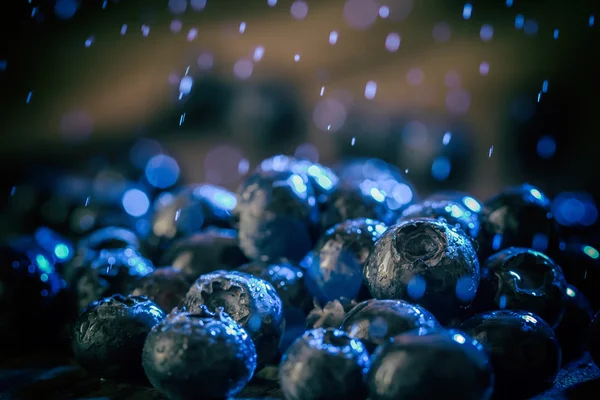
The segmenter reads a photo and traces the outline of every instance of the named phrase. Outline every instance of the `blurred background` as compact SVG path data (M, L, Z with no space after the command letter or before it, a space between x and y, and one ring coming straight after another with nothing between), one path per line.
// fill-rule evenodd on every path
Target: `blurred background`
M562 226L596 244L600 193L598 70L600 46L596 16L600 15L598 0L474 0L470 2L445 0L21 0L3 2L0 9L0 160L2 171L0 233L31 230L42 222L64 233L83 233L96 225L94 206L122 200L126 212L115 219L144 215L150 201L142 192L168 190L177 184L206 182L232 189L265 158L281 152L332 166L350 157L379 158L396 166L423 196L438 190L464 190L483 200L508 185L529 181L554 198L553 211ZM125 205L124 191L138 207L134 213ZM23 221L34 210L38 220Z

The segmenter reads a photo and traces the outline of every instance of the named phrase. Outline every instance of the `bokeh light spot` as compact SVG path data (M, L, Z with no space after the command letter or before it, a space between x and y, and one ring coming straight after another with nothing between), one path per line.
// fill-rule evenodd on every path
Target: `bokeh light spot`
M128 189L124 194L122 198L122 204L125 211L130 215L134 217L139 217L147 213L150 206L150 202L148 196L142 191L138 189Z

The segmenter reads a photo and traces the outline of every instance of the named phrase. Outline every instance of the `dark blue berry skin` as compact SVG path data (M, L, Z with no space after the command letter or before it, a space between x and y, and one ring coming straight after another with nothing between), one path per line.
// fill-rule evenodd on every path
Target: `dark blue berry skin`
M567 298L566 290L567 285L560 267L544 254L530 249L512 247L501 251L493 255L484 262L481 269L481 280L474 307L479 311L486 311L502 309L511 309L526 310L538 315L553 327L557 326L564 314Z
M67 281L76 298L77 306L80 311L87 307L91 302L115 294L125 294L130 293L139 280L153 272L154 268L152 263L130 248L123 249L101 250L94 258L84 261L73 269L71 274L67 277Z
M341 298L354 299L366 292L363 282L362 269L376 242L388 227L380 221L362 218L357 219L347 220L328 229L320 239L314 249L304 259L301 264L306 270L305 278L307 287L311 295L323 303Z
M588 299L593 311L600 309L600 255L597 249L587 244L575 243L569 243L567 244L561 244L560 249L553 258L561 267L567 281L578 288Z
M237 267L249 261L244 255L238 245L238 237L237 232L231 229L216 228L212 227L185 238L176 241L165 251L160 259L160 265L170 265L174 268L182 272L192 283L200 275L223 269L229 270Z
M1 341L0 348L3 352L6 343L10 343L9 347L13 346L15 338L17 344L21 343L25 344L31 336L36 341L40 323L46 330L45 341L51 334L49 320L49 311L53 306L57 297L61 292L64 286L62 281L55 269L52 260L43 249L21 241L0 244L0 339L5 339L9 342Z
M323 231L347 220L353 219L366 218L376 220L388 224L393 223L398 215L386 205L384 195L379 192L365 192L358 187L347 184L340 184L330 196L329 200L323 208L321 216L321 226Z
M479 244L479 255L482 260L500 250L511 247L518 247L531 248L545 253L558 247L558 235L557 226L551 211L551 201L537 188L528 184L524 184L509 188L499 193L485 202L479 217L481 226L477 240Z
M470 239L462 231L436 220L423 219L406 221L389 228L378 241L367 260L363 271L364 281L373 297L379 299L397 299L420 304L435 315L438 320L444 324L457 317L463 308L470 305L477 290L480 276L479 262Z
M300 261L312 247L318 221L318 211L316 199L311 185L303 176L287 171L281 172L265 172L257 173L247 178L237 190L237 205L234 211L238 224L239 239L240 247L246 256L252 260L260 259L264 261L275 260L285 258L293 262Z
M276 155L267 159L263 160L257 170L259 172L278 171L276 172L287 171L304 176L311 184L314 190L318 203L322 205L327 202L331 194L335 189L339 181L337 175L329 168L325 167L320 164L290 156L282 155Z
M273 286L268 282L256 276L236 271L217 271L200 276L189 290L184 301L183 306L192 313L196 312L204 304L211 312L220 307L248 332L255 344L259 365L263 366L276 356L279 343L285 327L282 302Z
M165 314L152 302L144 296L127 296L117 295L91 303L78 318L73 328L72 348L76 359L80 365L93 374L110 379L139 382L144 380L144 373L141 363L142 359L141 354L147 335L153 327L165 318Z
M105 249L123 249L130 248L136 251L139 251L141 246L137 235L131 230L115 226L102 228L95 231L82 238L77 244L76 249L76 254L89 253L96 254Z
M131 294L135 296L146 296L164 311L169 312L173 309L181 305L188 291L190 286L186 276L179 270L169 267L163 267L155 270L151 273L143 277L135 284Z
M463 323L460 329L480 342L489 355L495 375L495 398L527 398L550 387L553 383L560 369L561 361L561 351L559 343L551 327L539 317L529 312L512 310L499 310L476 315Z
M290 346L282 358L279 372L280 384L285 398L289 400L318 400L335 399L364 400L367 396L364 377L370 366L369 355L360 341L352 338L340 330L319 328L307 331Z
M564 315L555 331L555 333L560 343L562 351L562 360L564 364L582 357L587 349L587 339L590 325L593 315L594 315L589 303L583 294L573 285L567 285L566 290L566 306Z
M222 399L234 396L241 391L252 377L256 368L256 353L254 345L248 333L224 312L220 309L213 313L209 312L205 307L199 307L194 314L184 311L171 313L148 334L142 353L143 367L150 382L159 391L171 400Z
M451 330L421 328L395 337L377 348L372 358L372 365L367 378L370 400L387 400L404 399L408 400L427 399L444 399L489 400L493 391L494 376L490 361L481 344L461 331Z
M433 194L427 197L425 201L437 202L440 201L448 201L458 203L465 207L472 212L477 214L481 212L483 205L480 201L469 194L464 192L456 191L441 191Z
M227 228L232 228L232 212L236 204L235 194L222 187L207 184L187 186L172 193L165 193L158 197L153 207L153 213L151 233L148 241L151 246L160 249L164 249L174 240L186 237L198 232L205 227L212 226Z
M452 226L462 229L469 237L475 239L479 231L479 224L478 215L460 203L446 200L439 201L426 201L412 205L403 210L399 218L399 222L412 219L419 219L426 218L437 219L445 221Z
M401 300L380 300L372 299L357 304L345 317L340 328L353 337L361 340L370 351L374 350L376 346L383 344L393 337L418 328L426 328L430 329L442 327L431 313L420 306L411 304Z

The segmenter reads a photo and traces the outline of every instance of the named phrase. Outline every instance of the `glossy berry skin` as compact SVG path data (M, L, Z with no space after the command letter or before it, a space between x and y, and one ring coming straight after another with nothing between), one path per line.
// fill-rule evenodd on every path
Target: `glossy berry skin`
M369 350L374 350L376 346L383 344L393 337L412 330L420 328L432 329L442 327L431 313L420 306L411 304L401 300L380 300L372 299L360 303L346 314L340 328L353 337L360 340L366 345Z
M200 275L223 269L233 269L243 264L248 261L238 246L238 237L236 231L229 229L216 228L212 227L204 230L191 236L175 241L170 248L165 251L161 258L160 265L170 265L174 268L180 271L192 281L198 278Z
M556 262L560 265L567 281L578 288L588 299L593 310L596 311L600 308L600 254L598 250L590 245L578 243L571 243L567 244L561 244L560 249L554 258Z
M96 253L106 249L123 249L130 248L139 252L141 245L137 236L133 231L120 227L112 226L108 227L102 228L92 232L83 238L77 243L76 250L76 254L87 253Z
M93 301L116 294L125 294L130 293L139 280L155 271L152 263L128 247L127 249L105 250L100 251L96 257L77 266L69 277L68 282L76 297L78 310L82 311Z
M469 194L464 192L456 191L441 191L433 194L427 197L425 201L437 202L442 201L448 201L458 203L465 207L472 212L477 214L480 213L483 207L483 203L478 200Z
M148 241L151 246L162 248L169 245L171 241L189 236L200 231L206 226L215 226L225 228L231 228L232 211L236 204L235 194L222 187L207 184L190 185L171 193L165 193L158 197L153 207L153 213L151 233Z
M566 290L566 306L564 315L555 331L555 333L560 343L562 351L562 360L563 364L582 357L587 349L587 340L590 324L594 314L593 313L589 303L583 294L574 285L567 285Z
M155 304L143 296L127 296L116 295L91 303L82 313L74 324L73 331L72 348L77 362L91 373L105 378L123 381L143 381L144 374L141 364L141 356L146 336L154 326L164 319L165 315Z
M462 308L469 305L476 293L479 282L479 263L470 239L462 232L441 221L427 219L406 221L389 228L379 240L368 258L363 271L365 283L373 296L378 299L397 299L419 304L434 314L440 322L447 323L455 317Z
M385 197L379 192L374 192L375 196L368 192L366 193L358 187L346 184L340 184L330 196L328 203L324 206L321 217L321 226L323 231L347 220L365 218L381 221L384 223L393 223L396 218L396 214L392 210L388 208L385 202Z
M551 211L551 201L539 189L528 184L524 184L506 189L485 202L479 218L481 226L477 240L479 244L479 252L480 258L485 258L498 251L510 247L523 247L545 252L549 249L556 248L558 241L557 226Z
M280 154L263 160L257 169L257 172L263 172L274 171L278 172L287 171L306 177L313 187L318 203L322 205L328 201L329 197L336 187L339 181L337 175L329 168L325 167L318 163L314 163L306 160Z
M256 367L256 353L254 345L247 332L223 311L219 309L213 314L204 307L200 307L195 313L179 312L170 314L148 334L143 350L142 359L143 367L149 380L156 389L171 400L214 399L228 398L240 392L252 377Z
M367 396L366 389L363 381L370 364L369 355L360 341L352 338L342 331L334 329L325 330L320 328L307 331L290 346L282 358L279 371L280 385L285 398L289 400L334 399L364 400Z
M538 315L553 327L557 326L564 313L567 299L566 288L566 283L560 267L542 253L529 249L512 247L501 251L488 258L481 268L481 281L475 304L475 309L484 311L502 309L511 309L526 310Z
M311 249L318 220L318 208L312 187L308 181L300 175L286 171L281 172L267 172L257 173L247 178L237 190L237 205L234 211L238 222L239 241L240 247L246 256L252 260L260 259L264 261L275 260L285 258L293 262L299 261Z
M270 283L275 289L280 298L285 309L292 308L304 311L308 311L312 305L312 301L306 290L304 279L304 270L294 265L287 261L283 260L275 263L267 263L256 261L245 264L238 268L237 271L252 275L260 278Z
M493 389L493 374L489 359L482 347L477 341L460 331L422 328L395 337L377 348L372 358L372 365L367 378L370 400L421 399L444 399L485 400L490 399Z
M437 219L445 221L452 226L462 229L468 236L474 239L476 238L479 230L479 224L478 215L467 208L461 203L445 200L439 201L426 201L412 205L403 210L399 219L399 222L412 219L419 219L426 218Z
M362 274L363 266L366 261L376 242L388 227L379 221L362 218L358 218L342 222L328 229L320 239L314 249L303 260L301 264L306 270L305 278L307 287L312 297L316 297L322 303L342 298L355 299L365 291Z
M189 290L183 304L186 309L194 313L204 304L211 312L220 307L245 329L254 341L258 357L258 362L261 366L269 362L275 357L280 340L285 327L282 302L273 286L268 282L258 277L237 271L216 271L212 273L200 276Z
M495 382L494 389L496 398L527 398L551 386L560 369L561 361L561 350L557 339L551 327L539 317L529 312L509 310L499 310L476 315L464 322L461 326L462 330L480 342L489 354L495 375Z
M146 296L165 312L170 312L172 309L181 305L188 291L190 286L185 275L180 271L170 267L166 267L157 269L140 279L134 286L132 291L132 295L137 296Z
M600 312L595 314L592 320L589 331L588 347L593 360L598 365L600 365Z

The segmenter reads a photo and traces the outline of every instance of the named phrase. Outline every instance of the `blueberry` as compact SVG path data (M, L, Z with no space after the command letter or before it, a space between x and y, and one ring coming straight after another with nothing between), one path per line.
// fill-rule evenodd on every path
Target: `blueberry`
M263 160L257 170L260 172L269 171L289 171L306 177L313 187L318 203L322 204L326 203L339 181L337 175L329 168L325 167L320 164L311 162L306 160L284 155L277 155Z
M389 228L377 242L365 265L363 272L366 285L374 297L380 299L398 299L418 303L433 313L442 323L446 323L456 317L462 307L470 305L479 284L479 263L470 240L463 232L440 221L423 219L406 221Z
M170 399L175 400L228 398L240 392L252 377L256 367L256 353L254 345L247 332L230 317L220 309L211 314L203 305L197 309L195 313L181 312L169 314L166 319L154 327L147 337L143 350L142 363L148 379L156 389Z
M190 185L172 193L166 192L159 196L154 205L151 234L148 240L151 245L158 248L165 248L172 240L183 238L198 232L203 228L209 226L215 226L223 228L231 228L232 211L236 204L235 194L218 186L207 184Z
M24 334L28 336L39 330L40 324L49 330L46 319L48 311L53 305L63 286L60 278L54 267L52 260L42 248L19 241L0 244L0 338L19 337ZM50 332L46 332L46 338Z
M264 172L255 174L247 178L237 190L237 206L235 212L239 225L239 237L240 247L248 258L255 259L276 260L282 258L286 258L294 262L299 261L312 248L314 232L318 221L318 211L312 187L308 181L300 175L287 171L281 172Z
M206 305L209 310L214 312L219 306L247 331L254 341L258 357L258 361L261 366L272 360L276 353L285 325L285 321L283 317L283 305L276 291L270 283L258 277L237 271L216 271L212 273L200 276L188 292L183 305L191 312L196 312L202 305Z
M561 266L567 281L575 286L589 299L591 306L594 311L600 309L600 254L597 249L589 245L577 243L571 243L567 244L562 244L560 250L553 259Z
M274 263L267 263L256 261L245 264L238 268L237 271L259 277L272 284L280 298L285 309L290 309L292 308L307 311L312 304L311 300L307 293L304 281L304 270L285 260L282 260Z
M545 252L556 247L558 241L557 226L551 211L551 202L540 190L528 184L512 187L501 192L485 202L484 207L480 214L480 229L478 237L480 257L485 258L497 251L510 247L521 247L532 248L539 251Z
M306 270L305 278L308 289L313 297L324 303L333 300L341 298L353 299L358 297L360 292L364 291L362 272L363 266L375 244L388 227L384 223L370 219L358 218L340 223L327 230L316 245L314 250L309 253L301 263Z
M561 350L557 339L551 327L536 315L525 311L499 310L476 315L463 323L460 328L479 341L489 353L496 380L494 387L496 398L527 398L551 386L560 369L561 361Z
M386 205L392 212L396 213L412 203L417 201L417 195L415 190L411 183L405 178L405 174L396 167L379 159L371 158L357 158L344 163L336 169L341 182L344 184L349 184L355 187L360 187L363 192L369 194L374 189L373 193L379 198L380 194L384 196ZM384 220L383 222L393 222Z
M321 223L322 229L328 229L340 223L350 219L367 218L388 223L393 223L396 218L395 213L386 205L384 195L376 188L369 192L364 192L361 188L345 184L340 184L330 196L329 201L324 205L321 217Z
M477 341L460 331L423 328L397 336L377 348L372 358L372 366L367 378L370 400L419 399L443 399L486 400L490 398L493 391L493 374L489 359L482 347Z
M144 374L141 363L142 351L146 337L150 330L164 318L165 314L152 302L143 296L128 296L114 295L114 296L91 303L78 318L73 329L72 348L77 362L90 372L105 378L123 381L142 381Z
M89 234L80 240L77 244L76 252L77 254L86 253L96 253L106 249L123 249L130 248L136 251L140 251L140 242L136 234L131 230L119 227L113 226L99 229Z
M431 329L440 327L439 323L431 313L418 305L413 305L401 300L381 300L371 299L358 304L345 317L340 328L353 337L361 340L371 350L385 342L390 338L409 331L420 328L427 328Z
M164 311L169 312L174 308L180 306L184 299L190 286L186 276L180 271L170 267L166 268L159 268L139 280L134 286L132 291L132 295L137 296L146 296Z
M481 212L483 205L481 202L469 194L464 192L454 191L440 191L429 196L424 200L434 202L443 201L448 201L458 203L465 207L472 212L477 214Z
M95 300L115 294L125 294L130 293L134 286L140 279L149 274L154 270L152 263L128 247L127 249L102 250L95 258L85 261L73 269L72 274L68 277L68 281L77 298L78 309L82 310Z
M160 265L170 265L174 268L181 271L192 281L196 279L199 275L222 269L230 269L238 267L248 261L238 246L238 236L236 231L230 229L214 228L208 228L189 237L175 241L170 248L165 251L160 260Z
M593 314L589 303L583 294L574 285L567 285L566 290L567 298L565 312L561 321L557 328L555 329L555 333L561 345L563 364L570 361L580 358L586 351L586 341Z
M538 315L553 327L557 326L565 311L567 297L566 290L566 283L560 267L542 253L529 249L512 247L501 251L487 259L482 265L480 286L475 303L475 308L482 311L502 309L514 309L530 311Z
M403 221L411 219L420 219L425 218L440 219L446 221L451 225L461 229L470 237L476 239L479 229L479 225L478 214L473 212L461 203L445 200L439 201L426 201L421 203L413 204L402 211L399 221Z
M364 378L370 364L369 355L360 341L352 338L342 331L335 329L326 330L321 328L307 331L293 343L284 355L281 362L279 375L281 388L286 399L293 400L326 399L364 400L367 396Z
M339 328L344 320L345 315L353 309L357 305L357 301L341 298L326 303L322 306L315 298L314 307L310 312L306 320L306 325L308 329L319 328Z

